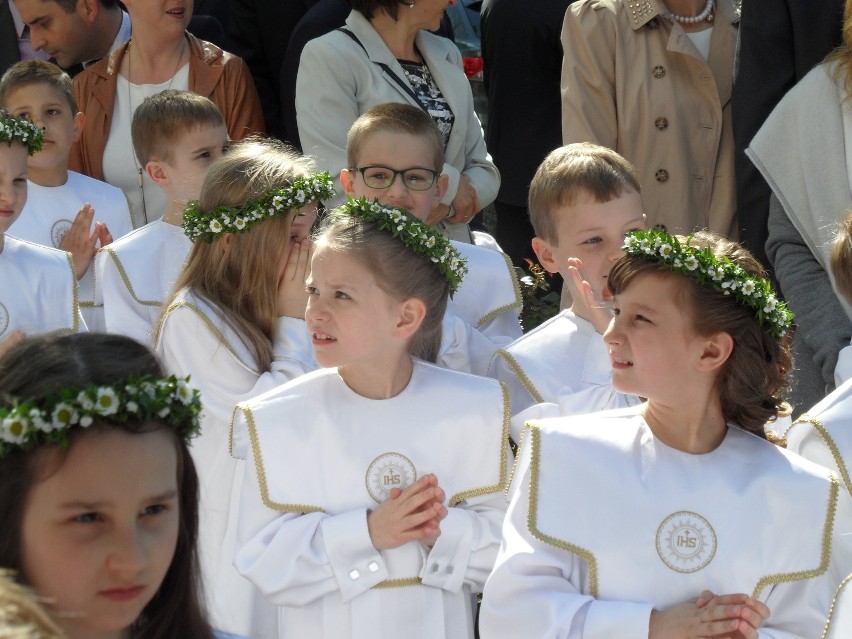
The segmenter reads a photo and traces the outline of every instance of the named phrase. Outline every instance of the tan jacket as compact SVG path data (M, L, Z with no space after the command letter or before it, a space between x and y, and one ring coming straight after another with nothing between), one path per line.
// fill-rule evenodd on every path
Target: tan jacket
M568 8L563 26L562 119L564 143L590 141L615 149L637 167L649 226L663 224L669 232L686 232L705 227L734 239L738 237L735 196L734 151L730 102L739 16L731 0L717 0L708 62L702 57L680 25L659 17L661 0L578 0Z
M241 58L186 33L190 52L189 89L212 100L221 109L231 140L239 140L251 134L265 132L262 110L254 84L247 67ZM74 78L74 86L78 109L86 114L86 122L80 141L72 147L69 159L69 168L100 180L104 179L102 162L105 145L109 135L114 106L118 74L122 60L129 46L129 41L101 61L91 66Z

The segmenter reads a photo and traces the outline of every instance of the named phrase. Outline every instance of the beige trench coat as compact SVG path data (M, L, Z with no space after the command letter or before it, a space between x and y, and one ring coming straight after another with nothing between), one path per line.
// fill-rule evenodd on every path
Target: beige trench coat
M679 24L660 18L661 0L580 0L570 5L565 17L562 35L564 54L562 77L563 142L591 141L616 150L637 167L649 226L661 224L670 232L686 233L705 227L734 239L738 237L735 203L734 148L730 103L739 15L731 0L717 0L709 61L705 61Z

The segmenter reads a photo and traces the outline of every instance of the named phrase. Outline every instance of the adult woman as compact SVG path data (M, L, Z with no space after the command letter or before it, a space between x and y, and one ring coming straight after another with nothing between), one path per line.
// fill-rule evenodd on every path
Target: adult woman
M446 220L448 233L455 239L470 241L469 233L465 224L484 206L494 201L499 185L499 174L486 151L481 126L474 112L470 87L461 67L461 55L452 42L424 31L438 28L444 9L456 0L415 0L402 4L395 0L350 0L352 10L343 28L309 42L302 52L297 81L296 106L300 140L305 153L316 158L320 167L335 175L346 166L346 133L357 117L371 107L386 102L407 102L428 111L443 132L445 147L445 172L450 178L449 188L429 221Z
M211 99L222 112L230 137L236 140L264 130L262 111L252 79L243 60L211 44L197 39L186 31L194 4L189 0L174 8L171 3L146 0L129 0L125 3L132 22L132 37L126 44L76 77L74 82L77 104L88 120L81 139L73 148L69 160L70 168L122 188L130 203L135 226L140 226L161 216L166 209L165 195L149 179L134 153L130 137L130 125L135 108L147 97L167 88L193 91Z
M649 226L662 225L671 233L688 233L697 228L707 228L735 240L738 234L735 207L734 153L730 100L739 15L732 0L578 0L566 12L562 37L564 60L562 75L563 113L563 143L588 141L612 148L637 167Z
M782 291L796 315L798 327L794 344L797 369L793 400L801 410L811 407L834 387L834 371L840 349L849 345L852 334L852 309L837 293L829 274L829 251L837 224L852 205L850 163L847 158L852 149L852 117L849 112L852 83L852 2L846 0L844 12L843 44L802 79L781 101L752 141L747 153L767 181L773 192L769 211L767 252Z

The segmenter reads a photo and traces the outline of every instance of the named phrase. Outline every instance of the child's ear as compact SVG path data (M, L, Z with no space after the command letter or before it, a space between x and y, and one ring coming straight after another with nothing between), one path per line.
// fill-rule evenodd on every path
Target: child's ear
M340 183L345 195L356 197L354 190L355 190L355 172L345 168L340 171Z
M145 164L145 170L152 182L161 187L165 186L170 183L167 173L163 167L163 163L159 160L151 160Z
M439 201L444 196L447 191L449 184L449 177L445 174L441 174L437 180L437 197Z
M544 269L550 273L555 273L559 272L559 267L551 245L549 242L537 236L532 239L532 247L537 257L539 262Z
M73 131L74 129L73 138L73 142L79 142L81 135L83 131L86 119L84 112L77 112L73 119Z
M405 300L401 303L399 313L399 319L396 328L396 332L399 337L406 339L412 337L417 331L425 318L426 310L425 303L419 298L413 297Z
M721 330L704 339L704 344L699 359L698 366L699 370L707 372L718 371L730 357L734 346L734 341L730 334Z

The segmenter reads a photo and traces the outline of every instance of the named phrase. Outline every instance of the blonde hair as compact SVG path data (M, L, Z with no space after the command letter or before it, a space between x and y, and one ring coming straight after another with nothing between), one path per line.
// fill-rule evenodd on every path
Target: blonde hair
M641 188L634 168L627 160L611 149L585 142L566 145L551 152L539 166L531 182L528 199L528 208L531 222L537 236L553 244L557 245L556 223L554 211L558 207L574 205L581 195L591 196L595 202L604 203L621 196L627 189L641 195Z
M852 210L849 210L838 224L838 230L831 247L829 259L830 266L838 292L848 301L852 302Z
M167 89L145 99L134 112L131 127L131 135L134 151L141 165L155 159L168 162L172 160L175 147L181 143L181 137L191 130L205 125L213 127L225 127L225 121L218 107L206 97L190 92L171 89Z
M844 87L847 94L845 100L849 100L852 95L852 0L846 0L844 4L842 30L842 41L840 45L826 56L825 62L832 62L836 63L832 76L835 83Z
M355 121L348 132L346 149L347 155L347 168L356 168L359 161L362 147L371 136L381 132L404 134L423 139L431 147L433 154L433 170L441 171L444 164L444 145L442 136L433 119L423 109L402 103L384 103L373 107L362 114Z
M408 248L388 231L379 229L378 224L353 217L338 217L332 216L322 228L316 242L316 250L326 250L351 255L370 271L379 287L394 299L400 301L412 298L421 299L427 311L419 328L409 343L409 354L434 364L438 356L442 335L442 323L446 310L449 294L449 283L427 255L416 253Z
M55 64L42 60L24 60L10 66L0 79L0 106L5 106L12 92L23 87L38 84L46 84L60 93L67 102L70 109L72 119L76 114L78 109L74 94L72 81L69 75Z
M275 336L277 291L282 253L290 243L290 224L295 212L291 212L287 217L271 219L244 233L230 235L227 247L222 237L212 243L200 242L194 243L166 310L182 288L187 288L219 309L224 320L239 336L254 358L259 371L267 371L272 360L272 343ZM254 137L246 139L236 144L210 167L202 187L199 208L203 214L222 206L240 206L250 200L256 200L272 189L286 187L298 179L309 176L314 170L313 163L279 141Z
M30 589L14 581L12 572L7 570L0 570L0 639L61 639L66 636L45 611L41 603Z

